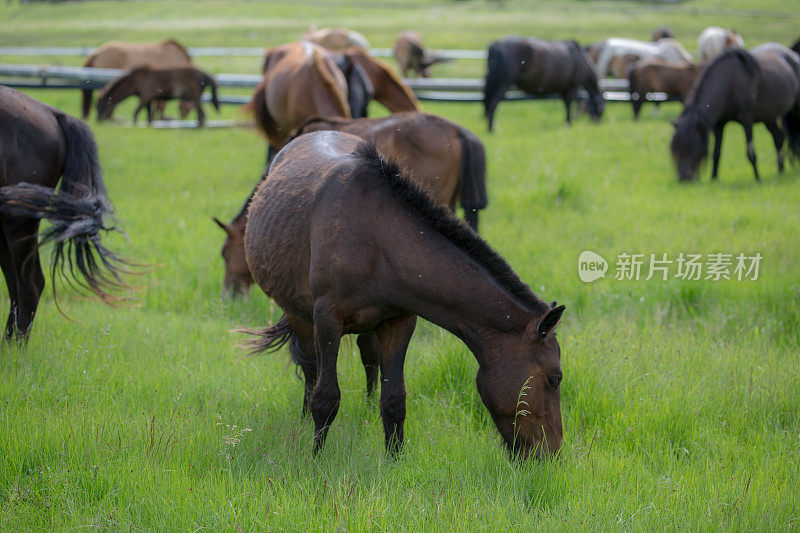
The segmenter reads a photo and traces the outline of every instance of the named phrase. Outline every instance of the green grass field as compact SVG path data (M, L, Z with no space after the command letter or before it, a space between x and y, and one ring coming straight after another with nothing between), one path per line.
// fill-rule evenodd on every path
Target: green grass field
M378 405L365 401L363 373L354 341L345 339L339 361L343 403L323 453L311 457L312 422L300 418L301 384L285 350L268 356L247 356L237 348L236 326L264 326L281 312L257 289L246 301L220 301L223 235L210 217L232 218L260 175L265 145L252 129L154 130L93 123L109 190L130 241L112 235L109 245L138 261L159 267L132 282L140 287L132 306L112 308L63 290L58 300L71 322L58 313L49 290L43 298L28 345L0 345L0 530L101 528L127 530L456 530L589 529L788 530L800 527L800 240L800 165L778 176L771 139L762 125L754 133L763 183L754 183L739 125L728 126L718 183L710 183L707 168L698 184L678 185L667 149L679 104L664 105L657 117L648 106L637 124L628 105L610 104L600 125L582 117L566 128L560 102L501 103L493 135L486 132L479 104L424 104L424 109L455 120L482 136L488 154L490 206L482 216L482 233L541 297L568 305L558 336L562 347L564 446L558 459L520 464L510 461L475 388L476 361L459 340L429 323L419 324L407 357L408 411L405 454L397 461L384 456ZM668 23L691 51L700 29L713 23L737 28L750 46L769 40L791 43L800 31L800 13L775 0L761 2L697 0L667 6L633 2L507 2L316 3L312 2L98 2L0 5L0 45L97 45L108 39L147 40L175 37L189 45L268 46L293 39L309 25L345 25L362 31L376 47L389 47L399 30L417 28L431 47L484 48L491 39L510 33L589 41L612 35L646 38L654 26ZM613 264L618 253L682 253L760 253L763 257L758 281L614 280ZM612 263L606 278L587 285L578 279L577 258L584 249L598 252ZM30 95L75 114L79 111L78 91L29 91ZM202 58L200 64L216 72L255 72L258 61ZM437 74L475 76L483 72L480 62L452 62ZM6 289L0 289L0 309L8 306Z

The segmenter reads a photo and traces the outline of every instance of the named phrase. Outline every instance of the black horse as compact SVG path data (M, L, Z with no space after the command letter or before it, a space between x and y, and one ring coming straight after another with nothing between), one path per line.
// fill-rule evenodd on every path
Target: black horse
M0 86L0 262L9 293L10 311L5 330L5 338L27 338L45 282L38 252L38 232L40 220L45 217L53 224L43 235L42 242L54 242L52 274L63 273L70 284L88 289L107 302L114 299L106 290L115 287L124 287L119 275L125 263L102 245L99 232L110 229L104 221L113 211L104 186L97 155L97 148L91 130L81 121L10 88ZM54 190L60 178L61 186L58 192Z
M550 41L512 36L491 43L489 47L487 69L484 91L484 105L489 131L493 130L493 118L497 105L504 97L506 91L514 84L520 89L532 95L544 95L559 94L566 107L566 120L569 125L571 119L570 109L572 102L578 97L578 88L584 88L589 94L588 108L592 118L598 120L602 115L604 107L603 95L599 88L597 76L591 61L584 50L574 41Z
M709 65L688 96L684 110L675 123L675 131L671 143L671 151L677 167L679 180L684 181L695 179L701 162L707 157L709 131L713 131L715 139L712 179L717 177L724 124L730 121L739 122L744 128L747 144L747 156L753 168L756 180L760 179L756 164L756 158L752 137L752 125L762 121L772 135L777 153L779 173L784 169L783 141L787 138L791 157L800 158L800 58L785 46L769 42L748 52L739 48L729 49Z

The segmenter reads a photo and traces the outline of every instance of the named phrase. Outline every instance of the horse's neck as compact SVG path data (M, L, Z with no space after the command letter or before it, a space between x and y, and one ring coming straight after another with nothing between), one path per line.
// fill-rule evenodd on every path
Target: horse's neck
M397 258L404 266L400 281L405 285L403 297L408 300L403 306L409 311L446 329L461 339L475 355L479 362L483 364L483 355L488 353L489 347L497 344L498 339L523 333L531 320L538 315L528 309L516 299L489 274L485 268L443 237L426 238L424 244L407 257ZM435 260L421 259L414 264L408 257L435 258ZM427 227L419 231L435 231Z

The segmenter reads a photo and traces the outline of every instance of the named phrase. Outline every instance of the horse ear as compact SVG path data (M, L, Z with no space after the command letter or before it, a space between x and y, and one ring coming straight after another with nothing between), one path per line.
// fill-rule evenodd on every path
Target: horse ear
M232 230L230 226L221 221L217 218L216 217L212 217L213 221L229 235L232 235Z
M565 305L560 305L549 310L539 319L533 319L526 329L526 335L533 340L542 340L554 329L559 322L565 309Z

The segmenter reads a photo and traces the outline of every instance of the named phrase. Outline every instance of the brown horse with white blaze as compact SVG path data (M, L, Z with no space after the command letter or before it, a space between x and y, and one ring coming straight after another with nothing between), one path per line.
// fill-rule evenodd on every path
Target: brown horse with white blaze
M106 221L113 211L106 192L98 160L97 149L91 130L81 121L10 88L0 86L0 262L10 297L10 310L5 329L5 338L27 339L45 282L40 262L38 237L41 218L49 220L53 225L43 234L42 243L54 243L52 264L53 284L59 272L65 275L70 285L82 286L106 301L116 299L107 291L115 287L125 287L118 274L125 271L124 262L103 246L100 234L110 229ZM58 191L54 190L60 179L61 185Z
M478 228L478 212L487 206L485 151L482 142L474 133L444 118L425 113L407 112L374 119L313 119L299 129L297 136L316 131L332 130L345 132L367 139L373 139L381 153L394 160L401 161L404 167L413 171L420 184L429 188L438 202L453 211L457 202L463 207L465 220L476 232ZM244 254L244 236L247 219L247 207L252 197L252 193L238 213L228 225L215 218L215 222L227 233L222 250L225 267L223 294L235 297L248 292L252 279Z
M403 444L405 412L404 360L418 315L448 330L461 339L478 360L477 389L509 450L523 457L540 457L556 451L561 443L560 385L562 377L559 345L553 332L565 307L549 305L535 296L496 252L377 151L373 143L342 132L316 132L298 137L276 156L268 178L261 182L249 207L245 243L247 261L256 282L286 313L273 327L248 331L256 336L250 346L256 351L271 350L290 341L290 352L305 375L304 405L310 410L315 426L315 452L321 448L339 407L340 395L336 367L341 336L356 333L363 361L380 365L381 381L380 406L387 451L397 453ZM519 410L519 400L524 397L526 410Z

